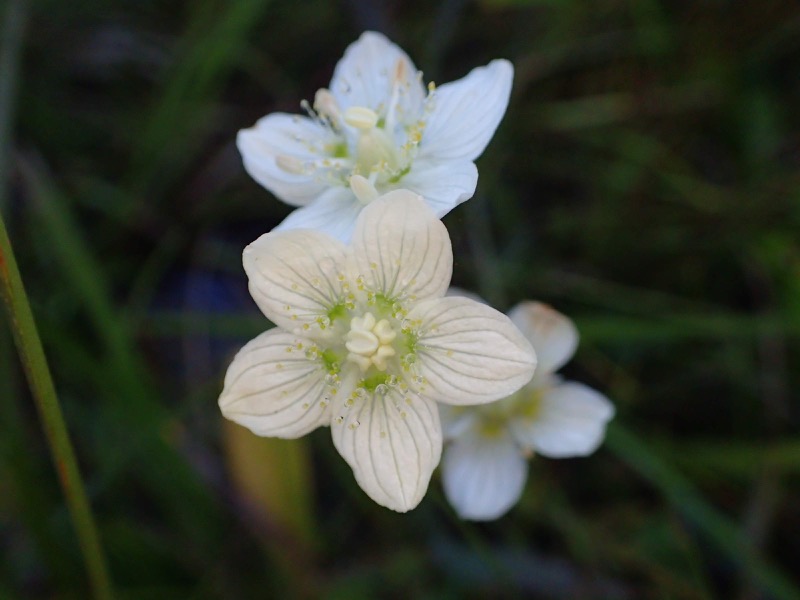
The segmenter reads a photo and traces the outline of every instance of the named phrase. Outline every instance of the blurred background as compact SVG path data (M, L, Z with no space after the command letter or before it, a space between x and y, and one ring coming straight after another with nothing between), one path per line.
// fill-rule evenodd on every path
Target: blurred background
M569 0L307 1L4 0L0 70L0 206L22 271L84 477L119 598L466 598L800 598L800 386L800 4L775 0ZM483 525L459 521L445 500L436 474L420 507L404 516L377 506L360 490L324 428L300 441L262 441L221 419L216 402L225 370L236 349L269 326L249 297L240 260L242 247L280 222L290 210L247 177L234 144L236 132L271 111L300 112L299 102L328 84L336 61L365 28L382 31L406 50L427 79L444 84L497 57L509 58L517 69L510 107L479 165L478 194L445 218L456 250L454 284L478 292L503 311L521 299L543 300L576 320L582 344L564 374L604 392L618 408L606 442L590 459L534 459L522 502L501 520ZM87 598L90 593L78 543L4 317L0 330L0 598Z

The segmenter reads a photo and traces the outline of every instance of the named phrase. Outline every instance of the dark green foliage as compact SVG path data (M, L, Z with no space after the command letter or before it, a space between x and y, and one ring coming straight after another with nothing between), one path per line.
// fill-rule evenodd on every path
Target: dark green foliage
M798 598L800 511L800 110L800 6L775 0L726 2L504 0L421 2L322 1L54 2L28 3L19 67L0 74L16 78L16 107L4 186L4 211L121 598L389 597L694 598ZM244 507L224 463L217 400L226 366L240 344L269 326L248 297L240 250L290 212L246 175L234 144L236 132L271 111L299 112L299 102L327 84L341 52L366 27L382 27L436 83L445 83L498 56L512 60L517 70L511 104L494 140L480 160L477 196L445 217L455 250L454 284L478 292L502 310L525 298L544 300L575 319L582 334L581 348L564 373L605 392L619 410L606 444L588 460L532 460L527 492L518 506L497 523L461 523L447 506L436 478L420 508L403 516L374 505L360 490L323 429L311 435L316 501L315 548L288 541ZM83 598L87 592L80 556L4 322L0 325L0 598Z

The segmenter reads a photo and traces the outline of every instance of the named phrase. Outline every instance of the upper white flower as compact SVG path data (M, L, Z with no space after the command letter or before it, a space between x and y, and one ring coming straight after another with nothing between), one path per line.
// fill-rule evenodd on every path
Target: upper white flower
M359 484L377 503L404 512L419 504L441 455L442 433L436 402L471 404L487 402L512 394L530 379L536 362L532 346L504 314L467 298L444 297L452 272L452 250L446 229L419 196L407 190L396 190L374 201L359 214L350 246L322 232L309 230L272 231L246 247L243 258L252 296L265 315L278 326L256 337L237 354L228 370L219 403L224 415L260 435L293 438L330 424L334 445L352 468Z
M425 89L420 73L402 50L379 33L366 32L349 47L337 65L329 89L318 90L312 107L305 103L309 117L275 112L262 118L252 128L239 131L237 143L249 175L289 205L300 206L277 229L310 228L325 231L345 242L350 239L356 218L366 202L388 190L406 188L421 194L439 218L474 194L478 176L474 161L484 150L507 108L514 70L507 60L494 60L486 66L472 70L465 78L436 88L432 83ZM349 188L352 174L364 177L378 193L359 196Z
M493 520L505 514L520 498L527 476L527 459L535 452L551 458L560 458L590 455L602 442L607 422L614 416L614 407L603 395L582 384L563 380L554 373L571 358L577 346L578 334L572 321L545 304L534 302L523 302L512 309L509 316L531 343L536 351L539 365L532 380L515 394L494 403L472 408L441 407L445 436L453 441L445 449L442 464L443 483L447 498L462 518L474 520Z

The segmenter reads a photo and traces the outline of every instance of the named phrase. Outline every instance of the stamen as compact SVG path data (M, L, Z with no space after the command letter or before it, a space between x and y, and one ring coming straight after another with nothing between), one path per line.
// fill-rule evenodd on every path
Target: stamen
M336 100L330 91L325 88L321 88L316 92L314 102L314 108L318 114L325 118L334 126L338 128L342 117L340 109Z
M378 115L371 109L364 107L349 107L344 114L344 120L348 125L361 130L367 131L375 127L378 121Z
M305 173L305 167L303 161L295 157L281 154L276 157L276 163L279 168L287 173L300 175Z
M360 175L353 175L350 179L350 187L356 197L361 203L365 205L377 198L379 194L373 183Z
M396 351L390 344L396 338L396 333L385 318L376 323L375 317L370 313L366 313L363 318L356 317L351 320L351 327L346 337L345 346L349 353L346 359L358 365L362 373L367 371L372 366L383 373L388 367L387 359L396 355Z

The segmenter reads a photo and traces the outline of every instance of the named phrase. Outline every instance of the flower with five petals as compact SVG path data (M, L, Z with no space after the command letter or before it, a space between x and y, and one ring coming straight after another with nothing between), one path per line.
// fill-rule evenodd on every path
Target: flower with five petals
M443 485L448 500L462 518L472 520L494 520L505 514L520 498L527 476L527 460L534 452L553 459L588 455L595 451L602 441L607 423L614 415L614 407L604 396L583 384L563 380L554 373L574 355L579 333L570 319L546 305L538 302L524 302L511 309L509 316L535 348L539 363L533 378L519 391L495 403L469 408L441 407L445 436L451 440L445 449L442 464Z
M375 502L402 513L417 506L441 457L442 435L437 403L472 404L488 402L512 394L532 377L536 361L531 345L506 316L485 305L466 298L444 297L452 272L452 250L446 228L418 195L406 190L395 190L367 205L357 219L351 245L346 245L326 233L309 230L272 231L246 247L243 258L252 296L264 314L279 327L257 336L238 353L228 369L219 402L223 415L263 436L296 438L320 426L330 426L335 447L352 468L358 483Z
M318 90L312 106L304 104L309 116L272 113L259 120L253 127L239 132L237 143L249 175L281 200L297 208L276 229L310 228L325 231L345 242L349 240L357 217L365 203L390 190L404 188L422 195L439 218L474 194L478 176L474 162L487 145L507 108L514 71L509 61L499 59L471 71L465 78L437 87L432 84L423 87L421 75L404 52L379 33L366 32L348 48L335 69L329 89ZM360 175L371 184L374 194L354 194L349 185L353 175Z

